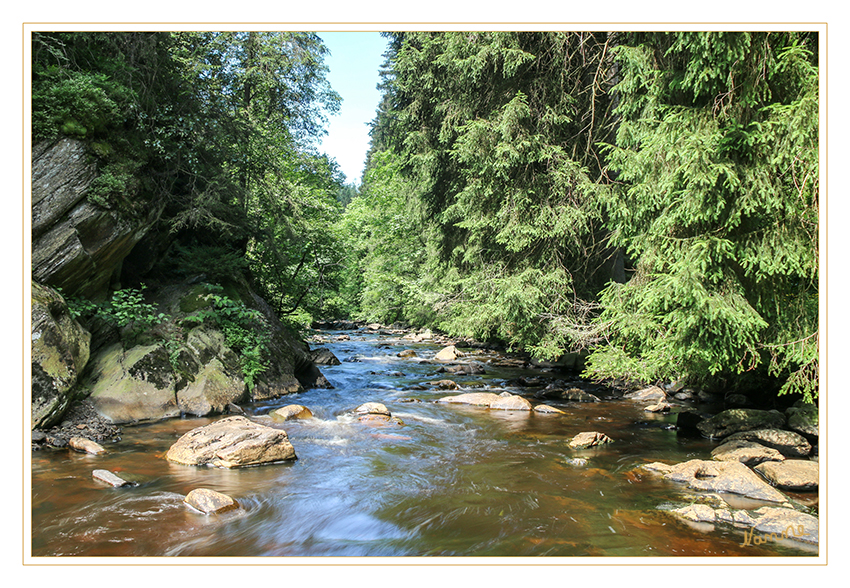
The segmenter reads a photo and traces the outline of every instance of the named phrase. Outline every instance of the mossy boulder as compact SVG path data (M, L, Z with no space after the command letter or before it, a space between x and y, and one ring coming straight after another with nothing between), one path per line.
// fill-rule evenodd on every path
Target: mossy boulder
M785 416L777 411L770 411L738 408L723 411L699 423L697 427L701 434L709 438L717 439L726 437L739 432L771 428L782 428L785 424Z
M87 386L91 389L90 399L98 413L117 424L157 420L179 416L175 387L176 379L166 351L161 345L136 346L125 351L120 342L101 350L92 360L92 368L86 379Z
M817 438L819 435L819 414L818 407L813 404L799 401L793 406L786 410L787 424L788 428L801 434L811 438Z
M31 299L31 363L32 383L31 428L46 428L58 423L73 399L75 386L89 359L91 335L73 319L61 295L53 289L33 281Z
M104 349L93 359L91 372L86 382L91 391L91 400L99 413L114 423L129 423L164 419L186 414L200 416L224 412L229 404L247 400L247 389L238 364L238 358L224 343L223 335L217 331L198 327L188 334L186 346L177 354L171 354L162 343L136 346L126 350L118 343Z

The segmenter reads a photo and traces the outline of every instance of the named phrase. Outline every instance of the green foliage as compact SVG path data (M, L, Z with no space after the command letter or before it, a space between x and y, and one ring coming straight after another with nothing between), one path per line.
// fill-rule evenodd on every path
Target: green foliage
M145 302L144 293L146 287L143 283L138 289L128 288L114 291L110 299L99 303L85 299L70 297L66 299L71 316L76 319L82 318L86 319L96 317L121 330L124 340L132 343L152 328L170 319L168 315L157 311L155 306Z
M571 326L576 320L585 324L597 290L607 279L598 270L604 260L598 178L604 175L596 143L609 132L611 98L604 93L610 67L608 34L566 33L460 32L452 33L407 33L392 35L384 86L385 94L372 130L373 143L360 196L346 209L347 231L358 234L350 248L361 256L349 284L359 283L347 297L360 316L382 321L403 319L420 325L423 321L457 335L502 339L516 347L555 357L573 344ZM395 153L389 166L386 152Z
M597 349L590 359L589 370L593 375L641 380L679 379L696 382L756 370L767 361L769 374L785 379L784 391L813 396L817 391L817 282L818 164L817 69L808 48L813 40L797 33L686 33L670 35L635 35L636 44L617 47L622 79L618 87L621 121L615 145L609 147L610 164L621 184L602 194L613 242L623 247L638 264L629 284L609 286L600 297L604 310L596 323L610 344Z
M115 207L117 203L130 203L138 190L138 182L132 174L127 172L125 166L112 164L105 167L101 172L92 182L86 195L87 199L91 202L107 209ZM127 209L132 205L127 204Z
M268 369L268 360L270 333L261 312L248 308L240 301L235 301L224 294L222 286L212 285L205 285L209 293L205 297L211 304L210 308L197 312L197 318L210 323L221 330L224 335L226 345L239 354L242 372L249 390L253 390L256 383L256 377Z
M412 321L422 309L425 301L419 300L422 264L426 257L425 247L417 212L406 199L412 188L402 175L400 158L391 151L373 153L360 193L347 207L338 228L341 238L345 239L348 253L339 303L346 313L364 320L383 322L388 324L398 321Z
M64 72L57 67L42 69L33 88L33 111L39 114L33 118L33 139L38 140L53 137L58 131L67 135L83 138L89 135L103 132L106 128L119 122L120 109L116 99L127 98L127 90L111 84L106 75L78 72Z
M242 275L248 268L248 262L241 253L228 247L215 245L191 244L184 246L177 243L173 246L172 256L173 262L171 268L174 273L181 276L192 277L202 274L211 282L218 283Z

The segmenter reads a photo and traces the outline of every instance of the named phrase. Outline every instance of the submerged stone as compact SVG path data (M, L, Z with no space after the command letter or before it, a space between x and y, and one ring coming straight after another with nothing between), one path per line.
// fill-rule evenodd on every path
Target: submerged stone
M92 471L92 475L93 479L106 483L114 487L120 487L135 486L137 483L125 480L111 471L100 469Z

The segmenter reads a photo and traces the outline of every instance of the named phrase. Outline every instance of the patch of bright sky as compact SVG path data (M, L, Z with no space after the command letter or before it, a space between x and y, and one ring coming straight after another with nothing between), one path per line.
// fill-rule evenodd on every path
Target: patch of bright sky
M317 32L331 53L325 61L330 70L327 77L332 87L343 99L339 112L329 116L328 134L321 138L319 149L336 160L349 183L360 183L370 139L368 123L374 119L381 95L376 85L380 82L379 69L384 60L383 54L388 41L377 32Z

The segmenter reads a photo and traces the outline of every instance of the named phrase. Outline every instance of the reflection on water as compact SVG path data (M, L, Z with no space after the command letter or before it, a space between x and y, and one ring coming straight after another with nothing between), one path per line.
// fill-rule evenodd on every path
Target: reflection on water
M546 402L566 410L566 415L530 414L432 402L455 392L409 389L412 385L448 378L478 390L502 391L505 381L523 374L522 370L488 367L486 375L453 377L416 358L404 360L394 356L402 347L379 348L375 335L328 346L341 359L359 356L360 360L322 369L336 389L317 390L251 407L255 421L286 429L300 459L290 463L233 470L175 465L164 460L164 453L181 434L216 418L182 419L125 428L122 441L110 447L108 455L95 457L66 451L41 451L32 453L32 556L322 556L461 555L546 556L807 555L817 551L778 543L742 547L743 532L729 528L695 529L657 509L666 502L683 502L681 486L632 472L636 466L653 461L675 462L706 457L714 445L704 440L682 439L666 427L676 417L645 414L639 404L615 401L587 404ZM184 506L183 496L200 486L234 496L243 508L216 516L205 516ZM405 425L375 427L358 422L347 413L366 401L383 402ZM601 430L617 441L600 449L573 451L566 446L572 436L586 430ZM317 418L280 424L266 416L272 409L294 402L308 406ZM139 485L115 490L91 479L93 469L110 469ZM433 346L411 345L421 357L436 352ZM586 458L586 466L570 465L572 457Z

